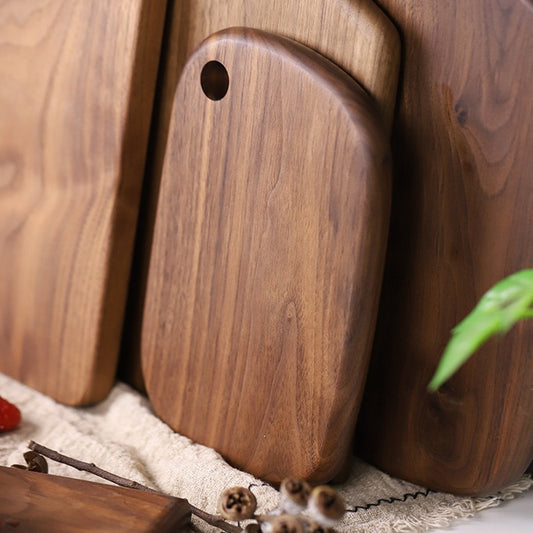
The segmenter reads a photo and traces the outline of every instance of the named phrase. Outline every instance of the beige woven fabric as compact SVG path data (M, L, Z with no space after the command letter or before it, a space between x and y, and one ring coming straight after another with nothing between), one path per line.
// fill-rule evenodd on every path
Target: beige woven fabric
M17 430L0 434L0 465L23 463L22 454L27 451L26 442L33 440L66 454L88 462L93 462L102 468L157 489L165 493L186 498L193 504L209 512L215 513L217 497L225 488L236 485L253 486L262 513L275 509L278 503L278 492L248 474L232 468L213 450L194 443L187 438L175 433L155 416L147 399L123 383L118 383L105 401L91 408L72 408L61 405L12 379L0 374L0 395L15 403L22 410L23 422ZM392 478L355 458L350 479L338 487L350 510L337 530L348 532L396 532L425 531L448 526L455 519L469 517L482 510L494 506L530 488L533 483L527 475L513 486L492 497L482 498L457 497L447 494L428 491L420 487ZM49 461L50 472L54 474L100 481L92 475ZM197 522L202 531L213 531L202 524Z

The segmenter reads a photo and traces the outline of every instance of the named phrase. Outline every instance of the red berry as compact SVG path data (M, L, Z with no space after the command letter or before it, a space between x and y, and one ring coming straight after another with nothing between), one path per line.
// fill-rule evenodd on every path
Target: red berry
M20 411L16 406L4 399L5 398L0 397L0 432L10 430L18 426L21 420L21 415Z

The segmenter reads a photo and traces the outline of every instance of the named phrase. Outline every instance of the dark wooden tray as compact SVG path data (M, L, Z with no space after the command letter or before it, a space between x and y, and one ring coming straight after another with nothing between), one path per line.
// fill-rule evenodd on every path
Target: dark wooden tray
M190 522L190 509L187 500L104 484L5 467L0 467L0 530L4 533L63 533L99 532L120 533L160 533L181 531Z

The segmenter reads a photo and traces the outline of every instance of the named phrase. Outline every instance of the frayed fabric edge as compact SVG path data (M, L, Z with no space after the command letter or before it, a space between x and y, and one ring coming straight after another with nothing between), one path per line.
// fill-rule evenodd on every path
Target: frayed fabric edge
M533 480L529 475L525 475L516 482L503 489L494 495L481 498L474 498L475 507L477 512L490 508L496 507L506 501L513 499L518 495L530 489L533 485Z
M442 502L438 503L434 509L419 517L392 519L380 523L380 520L375 520L350 530L359 533L410 533L448 528L455 522L462 519L468 519L484 510L496 507L507 501L512 499L530 489L533 485L533 481L529 475L525 475L520 480L500 491L494 495L480 498L470 497L457 497L456 501L450 503Z
M470 518L476 513L470 497L463 500L458 500L451 505L443 503L437 505L433 511L428 512L422 516L418 517L407 517L389 520L387 523L379 523L379 521L375 521L371 524L367 524L363 527L355 530L359 533L409 533L425 531L449 527L455 520Z

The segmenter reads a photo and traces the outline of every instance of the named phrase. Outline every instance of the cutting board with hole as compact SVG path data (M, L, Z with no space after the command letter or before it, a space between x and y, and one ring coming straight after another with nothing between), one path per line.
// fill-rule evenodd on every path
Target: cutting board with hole
M164 2L137 0L97 2L55 0L24 2L14 0L0 3L0 207L0 370L65 403L76 405L98 401L106 395L114 381L131 258L165 10Z
M291 474L321 482L338 474L348 455L366 373L379 296L389 216L391 164L386 129L374 101L349 75L314 51L291 40L257 30L238 28L222 31L210 37L194 52L184 69L174 100L156 218L142 329L142 360L147 389L156 413L175 430L218 450L229 462L272 482Z

